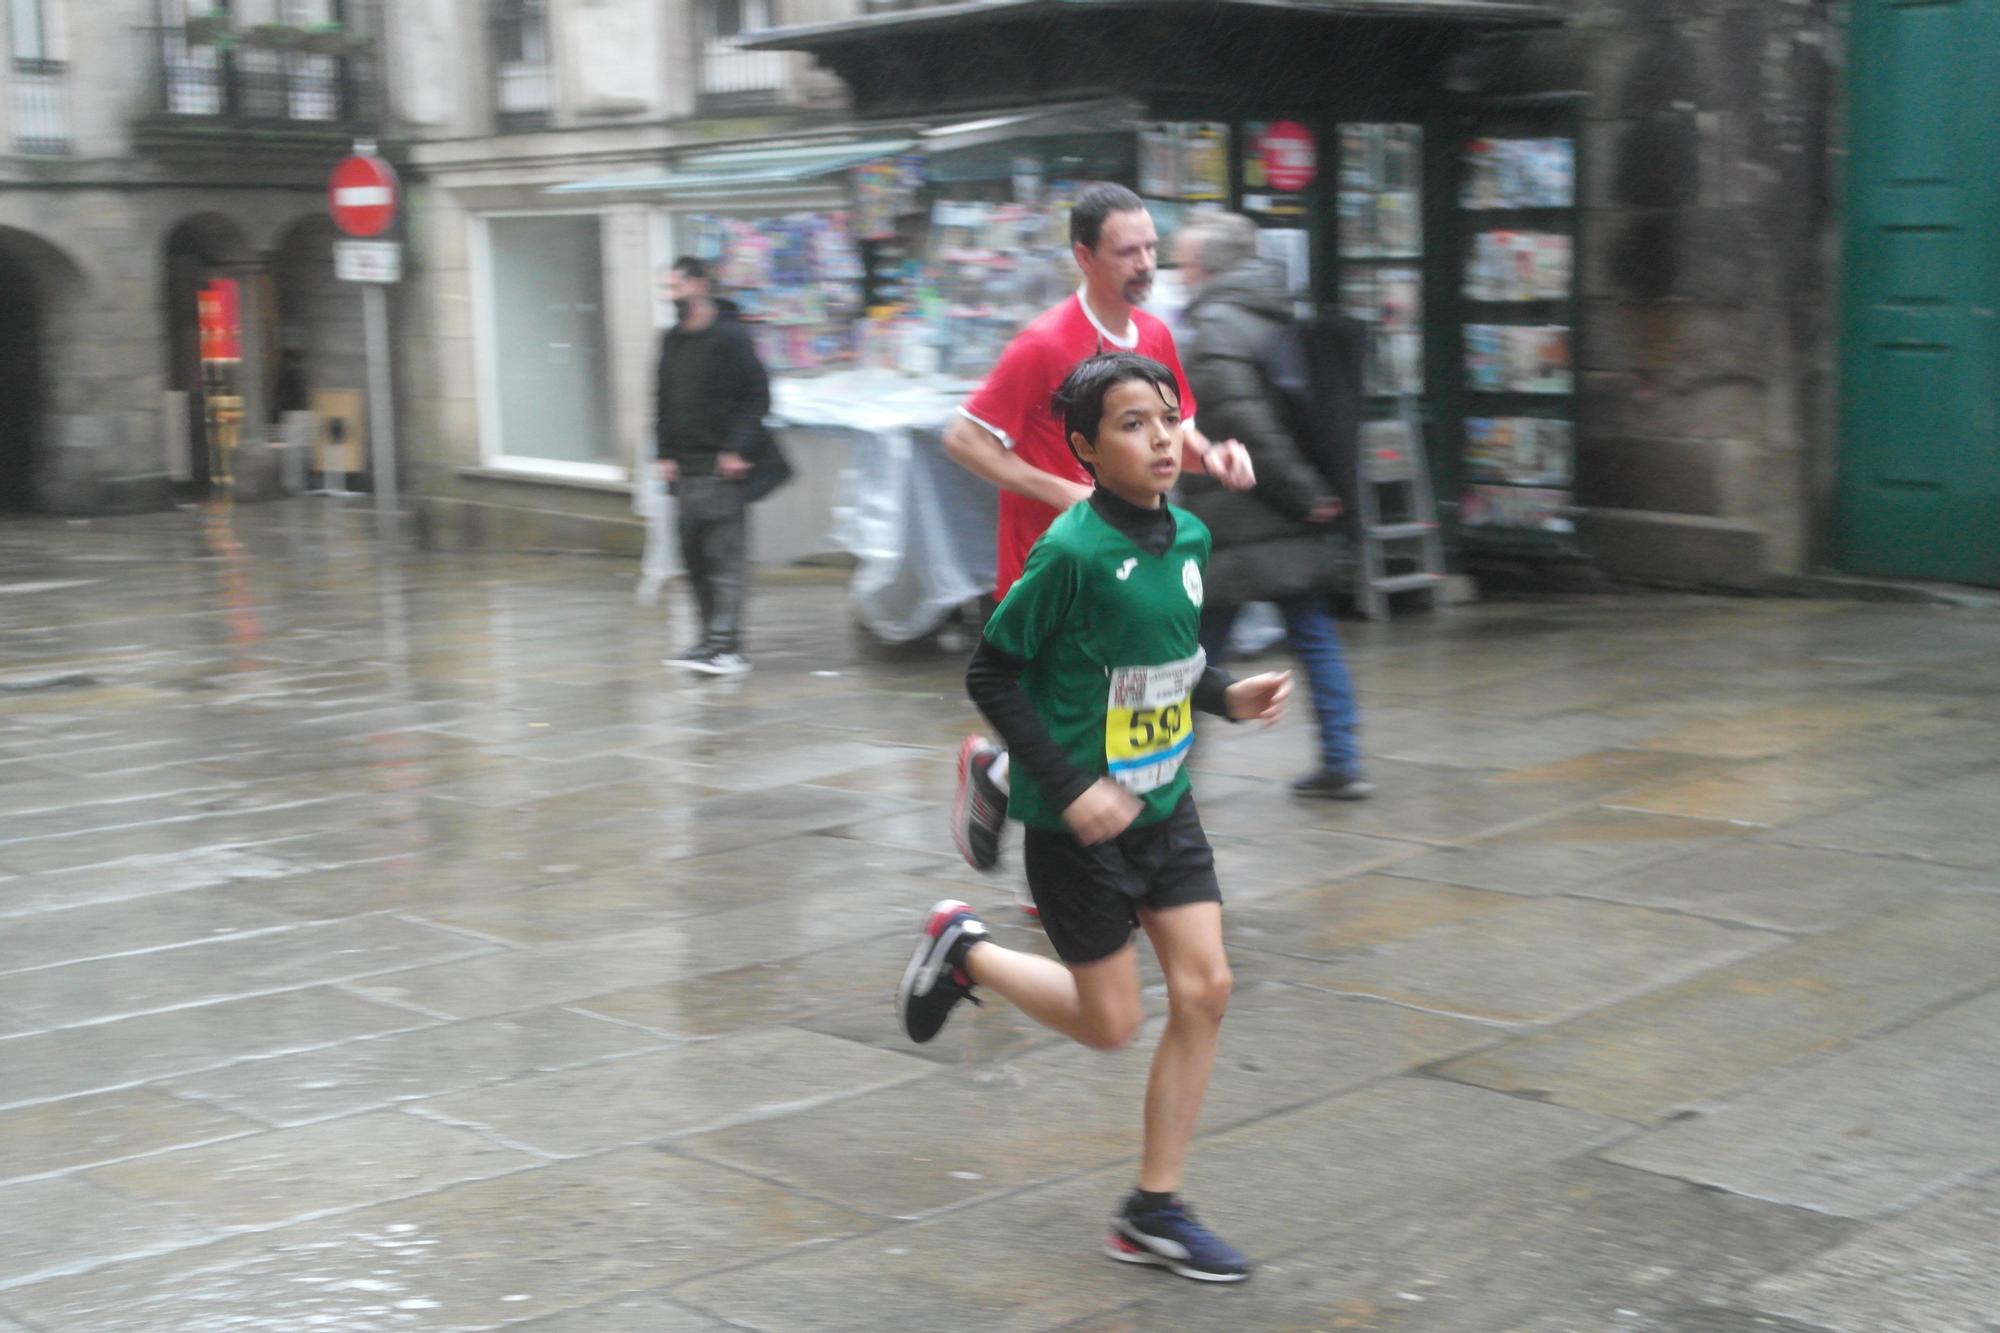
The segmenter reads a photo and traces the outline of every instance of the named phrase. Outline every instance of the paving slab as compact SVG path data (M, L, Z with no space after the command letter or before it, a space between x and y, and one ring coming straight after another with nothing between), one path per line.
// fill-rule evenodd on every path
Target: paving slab
M128 1333L238 1326L288 1333L324 1328L446 1330L477 1329L590 1306L614 1297L860 1232L864 1220L722 1168L645 1149L538 1168L211 1246L179 1258L115 1264L83 1277L49 1280L4 1293L8 1313L36 1328Z
M1933 1006L1985 989L2000 979L2000 956L1989 945L2000 925L2000 901L1983 894L1941 896L1716 970L1690 981L1439 1066L1442 1076L1641 1121L1655 1121L1675 1108L1716 1098L1772 1070L1921 1014Z
M1254 910L1224 915L1226 941L1231 949L1248 948L1303 958L1330 959L1406 939L1438 926L1471 921L1519 906L1519 899L1512 896L1383 875L1361 875L1261 899Z
M10 922L0 930L0 973L203 943L296 924L291 918L253 906L223 892L195 890L139 900L44 912Z
M777 960L890 934L915 932L924 911L943 894L905 882L884 882L881 898L857 892L851 906L835 911L806 911L794 902L781 898L629 932L499 953L353 982L357 992L457 1017L478 1017L581 1000L592 996L706 972Z
M686 1138L681 1148L882 1217L905 1218L1136 1157L1146 1081L1162 1024L1157 1015L1131 1049L1107 1055L1061 1041L998 1065L982 1062L941 1073L921 1085L928 1118L956 1126L948 1152L927 1151L898 1110L909 1103L909 1089L893 1088L786 1117ZM1274 982L1240 989L1200 1121L1204 1135L1364 1085L1493 1039L1490 1029ZM841 1143L841 1153L824 1152L828 1142Z
M384 1111L301 1127L270 1130L249 1138L137 1159L86 1171L84 1179L127 1198L167 1204L223 1229L265 1228L316 1215L429 1192L458 1182L497 1176L539 1165L542 1159L461 1129Z
M55 872L17 875L0 895L0 920L12 921L36 913L135 899L250 880L261 880L296 873L298 867L264 847L224 847L161 853L131 860Z
M67 1272L81 1271L130 1257L196 1245L217 1235L214 1230L183 1210L150 1201L132 1200L73 1176L0 1185L0 1293Z
M1799 1320L1836 1333L1989 1333L2000 1326L2000 1200L2000 1183L1991 1180L1958 1188L1903 1215L1870 1227L1827 1253L1757 1285L1749 1302L1760 1312Z
M436 1021L405 1008L374 1003L332 988L317 987L0 1040L0 1107L18 1106L180 1075L250 1057L327 1046L353 1037L432 1025Z
M47 1174L254 1133L261 1127L254 1121L150 1088L133 1089L67 1099L0 1112L0 1181Z
M431 1118L477 1127L552 1156L577 1156L673 1138L732 1123L790 1113L824 1101L910 1081L934 1072L932 1066L921 1060L814 1033L773 1027L734 1035L420 1102L412 1109Z
M674 1288L675 1297L687 1304L756 1329L858 1330L929 1326L941 1309L968 1326L1002 1329L1053 1329L1119 1309L1163 1275L1110 1263L1101 1254L1103 1222L1130 1184L1130 1167L1118 1168L1013 1194L969 1211L957 1211ZM1288 1252L1391 1199L1443 1198L1479 1179L1505 1176L1582 1152L1621 1128L1606 1119L1423 1080L1398 1079L1206 1139L1191 1165L1188 1192L1205 1220L1255 1255ZM1203 1292L1200 1299L1226 1301L1236 1293Z
M1897 786L1924 786L2000 767L2000 724L1958 716L1924 716L1869 731L1808 752L1814 760ZM1982 686L1982 699L2000 695L2000 685Z
M346 922L298 925L175 949L100 959L0 976L0 1003L32 1020L51 1026L81 1023L402 970L425 964L494 953L497 945L461 934L387 917L365 917Z
M1816 1256L1854 1232L1849 1223L1585 1161L1481 1181L1439 1200L1381 1200L1289 1253L1271 1255L1251 1281L1222 1299L1201 1300L1157 1282L1130 1307L1080 1326L1091 1333L1164 1328L1193 1330L1395 1328L1435 1333L1668 1333L1687 1333L1686 1312L1738 1298L1758 1279Z
M465 898L431 907L413 906L410 914L428 922L520 945L586 941L593 938L643 931L681 921L692 931L702 931L693 918L724 916L718 905L721 896L700 891L681 893L682 877L641 872L602 876L582 883L541 886L507 894ZM949 894L950 885L886 871L875 871L818 888L774 882L764 891L729 904L744 912L743 921L761 921L772 913L754 910L760 902L782 912L787 919L805 924L820 916L853 918L866 914L886 929L904 922L903 910L924 907ZM794 928L784 931L783 953L804 933ZM744 933L756 932L762 926L744 926Z
M366 1037L306 1052L244 1061L171 1080L167 1086L180 1095L216 1105L267 1125L298 1125L419 1100L519 1076L559 1070L661 1047L665 1039L626 1025L560 1009L544 1009L506 1017L436 1025L414 1031Z
M1363 955L1331 959L1323 982L1329 988L1494 1023L1515 1024L1545 1023L1659 988L1786 942L1782 936L1675 915L1569 899L1535 899L1379 944Z
M509 1323L503 1327L522 1333L726 1333L738 1327L708 1315L697 1314L660 1293L646 1292L615 1298L580 1309L520 1323Z
M1577 895L1678 911L1782 931L1817 933L1914 903L1934 891L1967 884L1969 872L1922 862L1790 846L1766 840L1738 843L1652 866L1602 882L1568 890Z
M749 1028L802 1022L827 1013L865 1007L880 1028L895 1029L891 1000L910 955L914 932L900 932L775 960L680 977L669 981L578 999L574 1009L679 1038L707 1038ZM963 1017L979 1020L1010 1008L1001 1004L953 1016L953 1032Z
M1750 837L1756 831L1744 825L1643 812L1596 808L1558 816L1461 847L1432 850L1387 867L1384 873L1524 895L1545 895L1571 891L1637 868L1666 862Z
M1805 821L1781 831L1782 842L1914 859L1972 868L2000 866L2000 826L1990 815L2000 804L2000 774L1980 773L1877 800L1840 813Z
M1896 723L1943 709L1943 700L1886 697L1858 689L1826 691L1809 700L1763 707L1728 717L1697 721L1638 743L1641 747L1738 760L1765 759L1832 741L1877 726Z
M1792 754L1755 762L1732 764L1720 772L1681 778L1628 790L1606 801L1615 808L1627 809L1777 828L1817 814L1852 807L1892 789L1891 784L1803 755Z
M1951 1183L2000 1168L2000 1135L1995 1135L1991 1108L2000 1102L2000 1052L1992 1038L2000 1016L2000 992L1994 992L1783 1073L1706 1114L1660 1127L1605 1154L1609 1160L1745 1194L1845 1216L1868 1216L1907 1206Z

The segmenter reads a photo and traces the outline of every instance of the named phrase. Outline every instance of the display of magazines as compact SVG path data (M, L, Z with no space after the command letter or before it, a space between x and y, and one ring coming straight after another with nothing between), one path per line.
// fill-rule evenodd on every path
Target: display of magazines
M1470 210L1568 208L1575 204L1575 142L1567 138L1475 138L1466 144L1461 206Z
M1571 513L1571 493L1565 489L1516 487L1475 483L1467 487L1459 505L1458 520L1463 527L1528 529L1557 534L1573 534L1575 525Z
M1467 396L1462 459L1465 483L1457 518L1463 529L1563 535L1573 534L1576 427L1573 328L1577 261L1574 212L1577 188L1575 139L1535 135L1538 122L1521 120L1525 135L1473 135L1461 142L1462 173L1459 202L1464 222L1460 297L1469 305L1462 328L1463 372Z
M1571 484L1574 437L1572 422L1558 419L1527 417L1480 417L1466 419L1466 474L1474 481L1522 486L1567 487Z
M1345 314L1368 325L1363 391L1371 396L1419 395L1425 388L1422 257L1422 127L1416 124L1345 124L1340 127L1338 218L1341 308Z
M1556 325L1532 326L1473 324L1465 326L1467 386L1485 392L1565 395L1574 391L1569 327Z
M699 215L685 219L685 251L716 263L716 278L722 294L739 305L764 365L772 371L803 371L851 361L855 354L855 328L862 304L863 263L845 210L751 218Z
M1573 280L1573 242L1568 235L1534 231L1488 230L1473 235L1465 256L1463 294L1469 300L1484 302L1566 301L1570 296Z
M1068 247L1066 202L1074 187L1058 183L1049 189L1052 206L974 201L940 201L933 205L928 243L921 272L919 304L924 314L935 363L920 368L971 377L985 376L1011 338L1029 320L1076 288L1077 278Z

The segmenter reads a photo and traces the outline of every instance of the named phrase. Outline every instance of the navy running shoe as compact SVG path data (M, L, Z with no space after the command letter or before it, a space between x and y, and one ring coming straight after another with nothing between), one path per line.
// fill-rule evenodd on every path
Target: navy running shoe
M962 741L957 754L957 779L951 817L953 841L963 858L977 870L990 870L998 863L1007 799L988 774L1000 752L982 737L974 734Z
M1183 1277L1206 1282L1237 1282L1248 1278L1250 1269L1244 1256L1200 1223L1186 1206L1177 1199L1164 1208L1136 1213L1123 1213L1114 1219L1105 1247L1108 1256L1121 1262L1163 1266Z
M963 999L979 1004L970 976L963 966L965 950L988 934L985 927L966 902L942 899L931 909L898 989L897 1012L904 1031L916 1043L928 1042L940 1031L952 1009Z

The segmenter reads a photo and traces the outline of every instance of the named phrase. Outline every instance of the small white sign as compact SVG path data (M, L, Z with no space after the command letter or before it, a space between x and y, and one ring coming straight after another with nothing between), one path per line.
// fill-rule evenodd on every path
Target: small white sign
M390 284L400 282L402 275L402 248L400 243L392 241L338 240L334 243L335 275L342 281Z

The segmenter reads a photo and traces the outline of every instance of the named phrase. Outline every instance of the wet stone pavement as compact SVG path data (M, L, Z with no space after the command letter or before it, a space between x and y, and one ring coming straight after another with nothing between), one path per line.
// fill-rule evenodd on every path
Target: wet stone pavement
M1284 791L1309 752L1302 712L1270 732L1208 724L1195 770L1223 874L1237 987L1188 1194L1262 1265L1250 1284L1217 1290L1101 1258L1102 1218L1133 1176L1139 1094L1161 1012L1132 1051L1105 1057L1047 1037L1000 1003L958 1016L930 1048L900 1039L888 999L923 909L947 893L976 899L1011 945L1043 947L1010 906L1019 857L984 878L954 860L944 828L954 742L974 723L953 658L869 651L849 625L835 572L767 575L754 600L754 676L698 681L658 665L683 628L633 601L631 565L558 555L377 558L361 514L305 503L237 512L0 526L0 1333L198 1333L263 1330L1375 1329L1428 1333L1980 1333L2000 1327L2000 702L2000 616L1916 607L1646 596L1493 604L1346 628L1381 796L1365 805L1298 805Z

